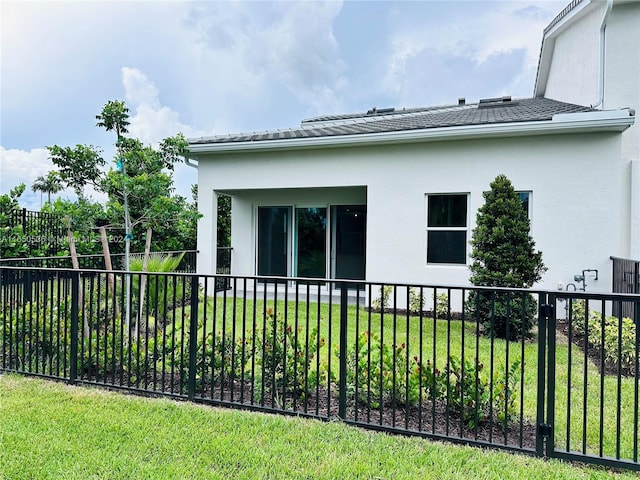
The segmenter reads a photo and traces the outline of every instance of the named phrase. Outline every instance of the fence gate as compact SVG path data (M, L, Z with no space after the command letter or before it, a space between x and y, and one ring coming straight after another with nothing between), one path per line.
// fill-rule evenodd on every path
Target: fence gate
M632 341L636 356L630 367L620 360L624 353L623 332L624 317L620 314L623 304L630 304L637 311L640 302L637 296L622 300L620 296L602 295L588 297L585 293L560 292L548 294L546 305L541 304L539 360L546 358L546 367L539 368L539 383L546 383L545 401L538 404L538 430L537 452L540 453L544 442L544 456L640 471L639 454L639 378L637 354L640 342L636 333ZM599 345L607 343L617 349L618 360L612 360ZM617 327L614 339L609 338L609 330Z
M612 291L616 293L632 293L636 294L640 293L640 261L636 260L615 257L611 257L613 264L613 272L612 276L613 282L612 287ZM620 305L614 304L613 309L613 314L636 319L636 324L640 323L638 316L638 312L634 310L632 302L622 302Z

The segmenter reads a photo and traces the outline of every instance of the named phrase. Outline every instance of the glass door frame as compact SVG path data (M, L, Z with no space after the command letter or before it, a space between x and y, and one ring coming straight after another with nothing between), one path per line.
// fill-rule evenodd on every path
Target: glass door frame
M351 206L346 204L338 204L311 202L307 203L294 203L260 204L254 206L255 218L255 271L258 276L259 260L259 212L260 208L288 208L287 231L287 277L298 277L298 236L297 213L298 209L313 208L325 209L325 278L333 280L340 280L335 278L337 257L336 246L337 225L336 221L337 217L336 211L337 207ZM366 246L364 253L365 268L366 273ZM366 211L366 204L357 205L352 206L364 206ZM366 225L363 233L366 237Z

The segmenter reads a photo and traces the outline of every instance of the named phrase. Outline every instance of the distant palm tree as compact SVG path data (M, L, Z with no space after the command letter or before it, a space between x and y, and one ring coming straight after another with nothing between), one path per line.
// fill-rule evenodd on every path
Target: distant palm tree
M47 203L50 203L51 195L53 193L57 193L63 189L62 181L57 171L50 171L46 177L42 176L37 177L32 185L31 189L35 192L37 191L41 192L41 207L42 205L42 193L47 193L48 197Z

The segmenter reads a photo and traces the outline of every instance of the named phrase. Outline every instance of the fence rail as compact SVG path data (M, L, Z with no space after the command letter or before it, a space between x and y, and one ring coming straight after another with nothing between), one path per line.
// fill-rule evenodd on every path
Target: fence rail
M0 370L172 396L200 402L324 419L338 418L363 427L639 470L638 455L638 358L639 342L634 320L609 314L620 302L640 303L639 295L601 295L578 292L551 292L425 285L386 284L352 281L240 276L59 270L0 267L20 281L0 284ZM532 320L532 334L522 335ZM222 279L229 287L218 292ZM126 299L127 283L132 294Z
M0 266L15 267L26 267L68 269L72 268L72 256L48 256L46 257L12 258L0 259ZM152 252L153 255L170 255L175 256L183 254L183 257L176 271L194 273L196 270L197 250L184 250L182 251L168 251ZM105 259L104 254L93 254L91 255L78 255L77 257L80 268L88 270L106 270ZM110 257L113 269L118 270L124 270L124 253L111 253ZM143 256L144 252L138 253L131 253L130 256Z

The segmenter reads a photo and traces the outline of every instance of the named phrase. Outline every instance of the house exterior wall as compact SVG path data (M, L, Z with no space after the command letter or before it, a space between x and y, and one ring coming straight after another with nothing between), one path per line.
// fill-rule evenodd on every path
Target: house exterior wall
M629 204L632 170L630 164L621 160L619 132L509 138L437 142L351 148L331 148L217 155L199 158L199 206L203 215L198 230L199 272L214 273L216 192L230 193L232 197L232 273L240 275L255 275L255 249L256 227L253 211L257 205L308 203L358 203L366 190L367 229L366 281L467 285L469 272L467 265L428 265L426 261L426 215L428 194L468 193L467 229L469 242L477 210L483 203L483 193L498 174L507 174L518 191L531 191L532 235L549 269L539 286L556 289L559 282L572 284L574 275L585 269L599 269L599 281L588 280L588 291L611 291L611 256L630 256Z
M596 103L598 92L599 52L600 39L599 30L606 3L602 2L601 6L591 10L583 16L574 21L572 25L558 34L553 48L550 67L544 92L544 97L571 103L587 106Z
M546 84L539 88L547 98L584 105L591 105L598 101L600 27L607 2L599 2L581 17L569 21L557 35L551 54L551 62ZM605 71L603 104L598 108L607 109L629 108L640 112L640 27L640 1L615 0L606 22L605 45ZM630 232L628 256L635 259L640 258L640 200L636 192L640 186L635 178L640 160L640 125L636 123L623 132L621 139L621 156L630 172L629 191L629 217L623 220Z
M640 2L630 2L628 3L614 3L614 7L611 12L607 27L606 49L605 92L603 109L613 109L629 107L640 113ZM622 138L622 157L631 160L640 160L640 126L637 122L624 132Z

